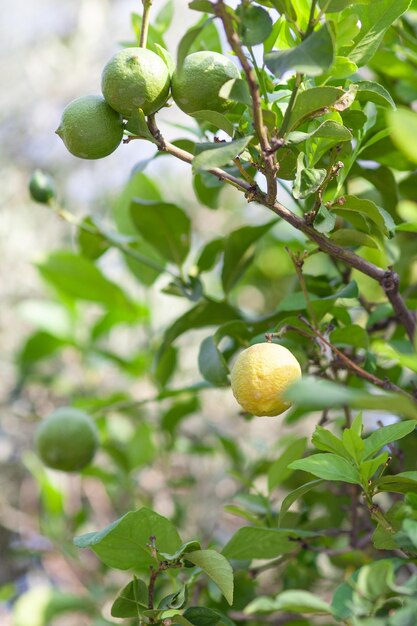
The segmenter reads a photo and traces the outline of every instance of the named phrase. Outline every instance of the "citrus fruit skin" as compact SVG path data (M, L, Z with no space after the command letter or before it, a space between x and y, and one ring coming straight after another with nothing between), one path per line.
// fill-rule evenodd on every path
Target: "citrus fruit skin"
M186 57L180 70L175 71L172 78L172 95L177 105L185 112L190 114L203 110L208 110L220 112L224 112L231 108L236 102L219 97L219 90L228 80L240 78L240 72L234 63L222 54L209 51L199 51Z
M80 470L90 463L94 456L98 445L98 432L94 422L86 413L70 407L62 407L49 415L39 426L36 433L36 445L40 458L47 467L67 472L74 472Z
M104 68L102 75L102 92L107 103L126 118L130 117L138 108L142 109L145 115L149 115L160 109L168 99L170 86L170 77L168 67L157 54L145 48L139 48L129 47L118 52L110 59Z
M68 150L75 156L86 159L99 159L107 156L113 152L122 141L124 127L121 115L109 106L102 96L90 95L78 98L67 105L63 112L60 124L56 132L60 136Z
M301 377L301 369L297 360L291 352L281 345L270 343L261 343L253 345L241 352L234 364L231 373L231 383L234 396L244 410L257 416L276 416L284 412L290 407L291 403L283 399L284 392L290 385Z
M39 170L35 170L31 176L29 182L29 191L32 199L37 202L44 204L48 204L52 199L56 197L56 188L53 179L47 174Z

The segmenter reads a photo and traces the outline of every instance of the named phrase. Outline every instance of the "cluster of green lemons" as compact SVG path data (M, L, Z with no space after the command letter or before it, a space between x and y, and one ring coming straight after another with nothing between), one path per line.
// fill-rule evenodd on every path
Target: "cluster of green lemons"
M220 89L228 80L240 78L239 70L231 60L219 53L207 51L193 53L186 57L181 67L176 69L171 76L168 66L164 60L154 52L146 48L130 47L117 52L108 62L103 70L101 87L103 96L91 95L80 97L68 104L64 111L57 132L70 152L75 156L87 159L97 159L105 157L112 153L121 143L125 127L125 120L129 121L140 108L146 117L156 112L166 104L171 94L177 105L185 112L190 115L202 110L224 112L234 105L233 101L219 96Z

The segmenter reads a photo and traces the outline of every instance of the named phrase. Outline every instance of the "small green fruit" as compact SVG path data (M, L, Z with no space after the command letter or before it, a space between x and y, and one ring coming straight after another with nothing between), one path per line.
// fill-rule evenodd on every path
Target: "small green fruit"
M121 116L106 103L102 96L89 95L77 99L68 104L63 113L60 124L56 132L61 138L69 151L75 156L86 159L99 159L107 156L113 152L121 142L123 135L124 128Z
M200 51L186 57L180 71L176 70L172 78L172 95L177 105L185 112L191 115L197 111L206 110L225 112L235 104L232 100L221 98L219 94L220 89L228 80L240 78L239 70L231 60L219 53L208 51Z
M138 108L142 109L145 115L149 115L160 109L165 103L169 96L170 78L168 67L158 55L148 49L130 47L116 53L105 66L102 75L102 92L108 104L126 118L130 117Z
M29 190L31 198L35 201L44 204L48 204L52 199L56 197L56 188L53 179L47 174L39 170L35 170L31 176L29 182Z
M80 470L90 463L94 456L98 445L98 432L94 422L86 413L70 407L63 407L50 414L38 427L36 435L36 445L40 457L46 466L63 471L72 472Z

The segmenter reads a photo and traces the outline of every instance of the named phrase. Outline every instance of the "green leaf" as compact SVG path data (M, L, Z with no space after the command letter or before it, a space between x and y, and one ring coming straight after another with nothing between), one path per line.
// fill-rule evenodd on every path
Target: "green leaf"
M293 590L284 591L279 594L273 599L266 597L259 597L252 601L245 609L245 613L269 612L282 611L293 613L322 614L332 614L333 612L330 605L312 593L303 590L291 589Z
M379 456L367 461L362 461L359 468L362 479L364 484L367 484L371 480L375 473L380 467L386 463L389 456L387 451L379 455Z
M258 6L244 5L240 4L237 9L236 12L240 20L240 34L242 42L245 46L254 46L263 42L268 38L272 31L272 20L268 12Z
M370 60L377 50L387 29L407 10L410 4L410 0L380 0L377 2L372 2L364 6L355 6L352 10L357 16L361 23L361 30L348 54L350 60L354 62L359 66L365 64Z
M298 157L297 162L297 172L293 187L293 196L297 199L303 199L318 191L318 190L325 180L327 173L326 169L319 169L309 168L305 166L305 155L301 152Z
M290 49L269 52L265 56L265 62L268 68L276 77L281 78L284 74L290 70L300 72L312 77L321 75L329 69L333 63L335 52L332 32L327 22L322 28L308 36L302 43L295 47Z
M362 246L377 249L381 248L376 238L369 235L365 233L349 228L344 229L342 228L331 234L330 239L336 243L341 246Z
M196 263L200 273L201 272L205 272L211 270L215 266L219 259L220 255L223 251L224 247L224 238L219 238L211 241L206 244L201 251Z
M417 421L413 420L399 422L379 428L372 433L365 440L365 454L364 459L370 458L382 448L393 442L403 438L415 430L417 425Z
M383 86L373 81L360 81L354 84L356 84L358 88L356 99L361 102L374 102L374 103L384 107L389 107L395 110L396 106L395 103L390 94Z
M293 503L298 499L307 493L312 489L320 485L324 482L322 479L318 479L306 483L291 492L286 496L282 502L279 514L278 523L278 527L281 526L283 519Z
M286 399L295 403L297 407L313 410L342 407L347 405L360 410L370 409L391 411L395 414L400 414L412 418L417 418L417 409L415 403L402 394L381 392L377 394L371 394L367 391L351 388L309 376L304 376L301 380L293 384L285 394Z
M250 107L252 106L252 102L250 94L246 80L240 79L230 79L223 84L219 92L219 96L227 100L232 100L240 103Z
M390 343L383 341L375 341L372 345L373 350L375 353L395 362L400 364L403 367L407 368L416 373L417 373L417 353L402 353L395 349Z
M198 358L198 362L199 370L204 379L211 383L213 385L218 387L225 386L229 384L228 374L229 372L226 362L222 354L218 348L212 336L210 336L203 341L200 347Z
M155 560L149 547L150 537L156 537L155 544L158 550L171 553L175 552L182 544L181 540L175 527L169 520L149 509L144 507L136 511L128 513L99 532L91 532L74 539L75 545L80 548L91 548L108 567L124 570L135 568L146 569L155 564Z
M190 234L191 226L190 219L182 209L173 204L161 202L154 202L134 199L131 204L131 216L134 224L138 231L145 240L154 247L157 252L167 260L181 266L188 254L190 247Z
M417 471L405 471L392 476L384 476L378 479L375 483L376 492L391 492L407 494L408 493L417 493Z
M314 87L303 91L299 92L296 98L294 106L290 117L288 129L290 131L301 124L309 118L323 114L323 111L335 103L344 95L344 91L335 87Z
M111 608L111 613L112 617L126 618L131 617L135 617L137 618L143 608L148 608L148 591L147 586L144 581L136 578L129 582L120 593L114 602Z
M192 113L192 117L193 117L204 122L208 122L214 126L218 129L222 130L227 133L231 137L233 137L234 131L234 126L225 115L216 111L208 110L195 111L197 112Z
M162 199L158 189L153 181L140 171L134 174L128 181L114 206L113 215L116 224L119 231L126 235L133 235L137 238L137 233L131 218L130 209L131 202L134 197L149 201L158 201ZM144 284L149 285L153 283L161 272L144 264L130 257L125 256L125 262L133 274ZM150 259L156 261L162 268L165 262L154 250L153 247L142 240L133 245L134 249Z
M384 216L378 206L370 200L360 198L350 195L344 196L344 205L331 207L337 213L342 212L347 215L350 212L357 213L374 223L383 234L388 235L389 233Z
M83 219L82 224L78 231L77 238L78 243L81 253L86 257L94 261L102 255L109 249L110 245L97 228L94 218L89 216ZM83 229L82 226L86 226L91 232Z
M344 126L332 120L326 120L310 132L293 131L288 134L285 141L287 145L296 145L313 137L320 138L334 139L338 142L350 141L353 137L351 132Z
M312 442L315 447L320 450L333 453L342 457L349 461L351 460L350 455L343 444L344 443L330 431L319 425L317 425L312 437Z
M353 428L346 428L343 432L342 437L342 441L343 445L357 465L359 465L363 457L365 446L364 442L361 437L357 434Z
M204 607L188 607L184 613L184 616L195 626L236 626L231 620L216 609Z
M157 14L153 23L154 28L163 34L167 31L172 21L174 10L174 4L173 0L168 0L164 6L160 10Z
M66 345L71 344L69 340L62 339L42 330L31 334L22 346L18 354L18 362L21 370L25 372L28 370L39 361L53 355Z
M227 294L235 285L242 275L253 258L253 245L276 224L276 220L272 221L258 226L244 226L232 232L224 241L224 259L222 273L222 287Z
M179 336L188 330L210 326L215 326L225 322L235 320L240 318L239 313L231 306L223 302L218 302L207 299L198 304L176 320L165 332L162 345L158 353L162 355L166 348Z
M202 571L219 587L230 606L233 602L233 587L234 583L233 576L233 569L225 557L214 550L199 550L187 554L187 559L202 569Z
M256 559L271 559L286 553L293 551L295 546L294 539L298 537L315 536L315 533L311 533L306 531L301 531L282 529L273 529L247 526L241 528L236 532L223 549L222 552L228 559L245 560Z
M200 144L195 147L199 149L199 153L194 157L192 166L194 174L195 173L201 170L207 170L226 165L242 152L254 136L250 135L234 141L217 144Z
M191 540L181 545L175 553L170 554L163 552L159 552L160 556L165 560L172 562L178 561L181 557L190 552L201 550L201 546L199 542L195 540Z
M393 142L404 155L414 163L417 163L417 112L401 107L394 111L387 111L387 120L389 125L390 133Z
M286 480L292 473L288 466L291 462L302 457L307 445L307 438L301 438L291 443L285 450L272 464L268 472L268 488L269 492Z
M368 348L369 338L367 331L359 325L352 324L345 327L339 327L334 329L330 334L330 340L333 345L340 346L352 346L358 348Z
M74 299L96 302L111 309L115 307L123 310L128 316L133 318L137 312L136 304L132 302L119 286L106 278L92 262L83 256L62 250L49 255L46 260L38 264L38 269L43 278L60 292Z
M207 18L203 17L195 26L187 30L187 31L180 41L178 46L177 57L177 71L180 71L183 64L185 58L189 53L191 47L195 40L201 33L205 27L212 23L213 18Z
M328 233L332 231L336 223L336 215L328 210L328 208L322 203L316 215L314 221L314 227L318 232L323 233Z
M323 454L316 454L310 457L296 461L290 464L290 468L302 470L325 480L347 482L353 484L362 484L358 470L350 463L346 459L331 453L325 453Z
M126 126L126 130L133 135L137 136L152 142L156 144L156 141L152 134L151 134L147 125L146 118L142 110L138 108L131 116L128 120ZM159 51L164 49L159 45Z

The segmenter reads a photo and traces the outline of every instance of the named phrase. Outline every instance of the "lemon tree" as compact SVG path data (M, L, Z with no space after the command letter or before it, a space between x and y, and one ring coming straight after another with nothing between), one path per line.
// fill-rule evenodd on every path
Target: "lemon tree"
M56 410L40 423L36 436L36 444L39 455L42 460L48 467L67 472L73 472L81 470L93 460L98 444L98 432L93 421L86 413L69 407L64 407Z
M53 418L50 438L41 434L52 418L43 421L37 443L44 463L85 469L76 477L51 476L29 453L23 458L40 495L39 526L82 569L93 606L86 619L98 626L124 619L139 624L214 626L258 626L263 622L304 626L415 626L417 610L416 332L417 286L417 204L414 138L417 126L414 58L417 47L416 4L407 0L296 0L194 0L184 3L143 0L143 11L131 15L134 39L103 68L103 99L79 110L65 130L93 155L104 155L95 142L108 142L108 125L98 134L95 106L108 113L138 158L146 141L150 161L140 161L101 220L102 199L82 218L68 197L59 202L63 174L55 168L57 194L52 199L44 178L31 193L75 227L73 245L42 258L36 266L51 295L40 302L29 302L23 314L36 326L18 353L19 385L27 405L54 406L63 399L93 415L100 430L101 450L92 467L85 466L97 445L83 417L81 433L70 435L78 420Z

